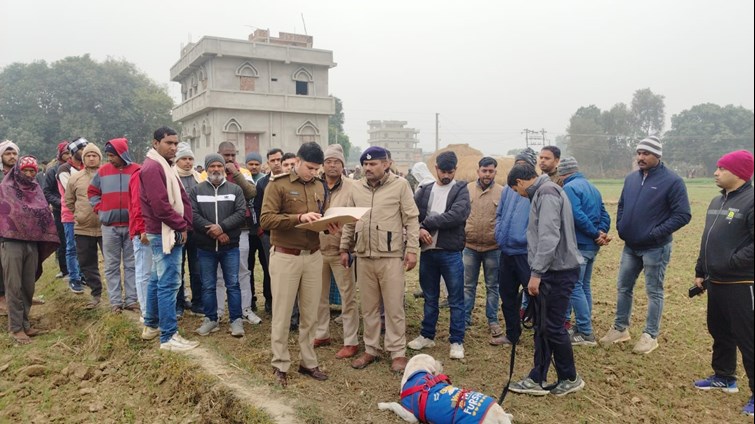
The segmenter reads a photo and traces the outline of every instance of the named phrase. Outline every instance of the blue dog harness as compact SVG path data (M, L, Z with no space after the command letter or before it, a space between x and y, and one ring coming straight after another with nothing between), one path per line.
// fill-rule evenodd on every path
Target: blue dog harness
M464 390L451 386L449 378L444 375L435 376L423 370L412 375L408 380L401 393L401 405L407 410L415 415L421 423L438 423L471 424L480 423L494 403L494 399L481 393Z

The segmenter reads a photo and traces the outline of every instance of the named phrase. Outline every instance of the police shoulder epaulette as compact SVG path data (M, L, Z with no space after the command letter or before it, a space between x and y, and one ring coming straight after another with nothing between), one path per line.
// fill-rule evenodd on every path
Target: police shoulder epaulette
M270 182L276 181L277 180L283 177L287 177L290 175L290 171L285 173L274 175L270 175Z

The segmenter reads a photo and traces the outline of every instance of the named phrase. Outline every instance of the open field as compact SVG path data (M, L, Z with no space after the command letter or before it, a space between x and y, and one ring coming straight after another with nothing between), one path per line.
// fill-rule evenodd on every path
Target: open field
M342 337L336 323L331 327L335 345L317 349L322 368L330 374L329 382L320 383L292 372L288 390L275 387L270 365L269 316L262 314L263 324L256 326L246 325L247 336L237 341L223 330L201 340L202 346L222 359L265 399L240 401L237 393L217 384L228 377L199 370L196 357L159 353L156 344L140 341L138 322L125 315L113 316L104 311L81 311L86 299L72 295L61 280L52 280L57 268L51 260L47 271L38 284L37 292L44 295L48 304L32 308L33 324L50 331L29 346L14 347L9 337L0 337L0 422L271 422L270 415L254 407L270 397L293 407L300 423L403 423L394 414L377 410L376 402L398 400L400 377L389 372L390 361L385 359L362 370L353 370L346 361L333 358ZM752 422L738 413L749 396L743 369L739 367L740 394L700 393L690 386L694 379L710 374L710 337L705 324L705 297L687 299L707 205L717 191L711 179L691 181L688 185L693 213L692 222L676 234L666 281L666 295L659 349L645 357L631 354L632 342L610 348L575 347L576 367L587 383L585 390L563 398L533 398L510 393L503 407L520 423L613 423ZM442 310L436 346L427 352L444 361L445 371L457 385L498 396L508 373L509 347L490 347L484 311L484 288L479 290L474 323L467 331L465 361L448 360L448 312ZM594 326L598 338L612 325L615 306L615 283L622 244L613 230L614 241L598 255L593 278ZM646 302L642 277L637 286L631 331L634 341L641 333L645 318ZM408 341L418 335L423 303L409 295L406 300ZM518 350L515 377L523 376L532 365L532 338L526 331ZM617 180L597 182L613 218L622 183ZM180 323L181 331L192 339L201 319L187 315ZM417 271L407 274L407 294L418 288ZM291 333L290 344L295 368L297 355L297 334ZM39 376L29 376L28 365L40 365ZM7 326L7 319L0 316L0 326Z

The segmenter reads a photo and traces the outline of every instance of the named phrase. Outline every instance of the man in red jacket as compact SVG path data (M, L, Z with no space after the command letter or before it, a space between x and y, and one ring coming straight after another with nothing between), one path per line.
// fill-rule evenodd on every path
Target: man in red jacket
M128 139L118 138L107 142L104 149L109 162L100 168L89 186L88 195L90 202L102 225L102 238L105 276L107 281L108 293L112 312L117 313L124 308L139 312L139 307L135 279L134 251L129 232L129 216L128 209L130 202L129 183L133 173L140 169L139 165L132 162L128 150ZM123 293L121 289L121 261L124 269L123 281Z

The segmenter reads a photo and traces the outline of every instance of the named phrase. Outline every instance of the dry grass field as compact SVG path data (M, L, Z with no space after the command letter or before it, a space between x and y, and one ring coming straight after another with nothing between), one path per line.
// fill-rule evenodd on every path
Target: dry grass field
M362 370L353 370L346 361L333 358L342 337L337 324L332 324L335 345L317 349L321 365L331 378L324 384L293 373L287 390L276 388L270 366L269 315L260 326L246 325L246 337L235 340L224 330L201 339L203 349L228 365L221 375L197 363L201 357L160 353L154 343L143 342L138 338L139 326L132 315L110 315L106 310L82 311L85 298L72 295L61 280L53 280L56 265L51 261L36 290L48 301L32 310L33 323L49 332L29 346L14 346L9 337L0 337L0 422L214 422L400 423L394 414L377 410L377 402L398 400L400 377L389 372L390 361L385 359ZM705 324L706 298L688 299L705 210L716 189L711 180L694 180L688 184L693 214L692 222L676 234L665 286L665 303L659 349L647 356L633 355L631 342L609 348L575 347L576 366L587 384L584 390L564 398L534 398L510 393L503 406L520 423L674 423L753 422L738 413L749 396L743 369L739 368L742 389L738 395L698 392L690 385L694 379L710 374L711 340ZM497 396L507 378L509 347L490 347L484 313L484 288L479 290L473 326L467 330L465 361L448 360L448 310L442 310L436 346L427 352L444 361L445 369L456 385ZM617 238L599 253L593 277L594 325L598 338L611 326L616 303L615 284L622 242ZM642 277L638 283L630 331L635 341L642 331L647 305ZM518 350L515 377L522 377L532 365L532 333L525 332ZM417 336L422 315L422 300L407 296L407 339ZM614 218L622 182L608 179L597 183ZM201 319L187 315L180 323L181 331L192 339ZM274 418L275 401L293 409L294 420ZM256 398L222 384L232 378L253 390ZM417 271L407 274L407 294L419 287ZM291 333L290 346L296 367L297 334ZM7 319L0 316L0 326L7 327Z

